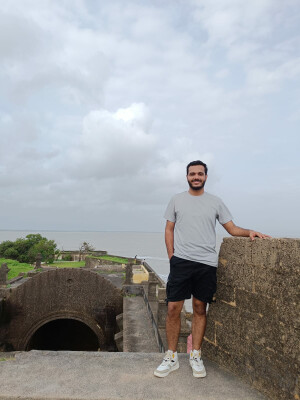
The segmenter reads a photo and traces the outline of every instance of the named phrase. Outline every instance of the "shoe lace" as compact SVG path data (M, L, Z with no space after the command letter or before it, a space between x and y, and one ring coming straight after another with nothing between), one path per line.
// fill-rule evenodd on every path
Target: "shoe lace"
M200 363L202 361L201 358L201 353L199 352L194 352L193 356L193 360L197 363Z
M166 352L164 357L163 359L163 363L169 363L171 360L171 354L168 352Z

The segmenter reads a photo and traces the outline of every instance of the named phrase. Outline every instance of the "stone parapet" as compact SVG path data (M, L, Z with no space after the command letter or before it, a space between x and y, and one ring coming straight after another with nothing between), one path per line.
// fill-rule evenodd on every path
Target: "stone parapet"
M37 332L44 326L49 325L56 321L73 321L75 327L79 325L78 332L82 332L84 328L88 338L84 344L86 350L101 350L110 351L115 349L114 338L116 323L116 318L123 310L123 299L121 291L108 280L96 273L86 269L64 268L58 269L54 268L41 272L35 271L35 276L16 286L0 290L1 306L0 337L0 348L22 351L34 348L39 344L35 340Z
M210 307L208 315L208 323L203 348L203 354L247 380L255 387L264 392L273 399L300 399L299 388L297 384L300 360L299 345L300 313L299 289L300 285L300 239L256 239L252 242L249 238L225 238L219 254L218 285L216 300Z

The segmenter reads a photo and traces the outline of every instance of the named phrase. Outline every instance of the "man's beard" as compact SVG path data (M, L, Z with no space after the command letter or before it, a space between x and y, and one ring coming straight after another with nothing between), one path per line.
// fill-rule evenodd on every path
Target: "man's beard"
M195 190L197 191L202 189L205 185L206 181L203 181L202 185L198 186L193 186L193 182L188 181L188 183L191 189Z

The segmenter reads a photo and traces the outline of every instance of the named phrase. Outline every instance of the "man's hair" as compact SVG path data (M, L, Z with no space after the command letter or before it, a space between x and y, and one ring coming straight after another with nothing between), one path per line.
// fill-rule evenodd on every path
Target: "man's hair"
M207 171L208 171L207 165L203 162L199 160L194 161L190 162L187 166L187 176L189 172L189 167L191 166L202 165L204 167L205 171L205 175L207 175Z

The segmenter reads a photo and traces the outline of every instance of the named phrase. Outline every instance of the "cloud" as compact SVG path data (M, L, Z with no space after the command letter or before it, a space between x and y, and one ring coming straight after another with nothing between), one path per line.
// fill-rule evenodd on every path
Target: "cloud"
M82 132L77 141L77 145L70 149L69 154L66 159L67 164L66 168L70 171L72 175L80 179L93 178L98 179L127 176L145 168L155 149L156 143L156 139L154 135L148 132L151 121L149 111L143 103L135 103L127 108L121 108L115 112L111 112L102 109L89 112L84 118Z
M189 0L185 2L143 3L132 1L99 2L74 0L71 8L68 1L11 0L0 4L0 125L0 182L4 194L0 199L1 220L6 221L6 226L18 227L22 221L29 229L31 219L37 227L74 227L81 212L86 227L113 229L150 225L152 230L160 224L162 210L172 194L186 189L185 170L187 162L199 158L208 163L209 171L207 190L217 194L234 193L238 205L238 194L260 182L259 191L266 193L268 185L277 186L270 178L275 167L277 181L286 182L286 176L277 165L278 159L287 164L297 158L299 106L298 94L300 34L296 0L256 0L249 2L237 0ZM290 173L294 182L298 170L295 162ZM247 194L249 203L256 201L251 191Z
M245 2L238 0L222 0L202 2L198 0L193 2L196 7L195 19L202 24L207 31L208 35L208 41L210 46L221 45L229 47L235 44L235 42L243 41L250 36L252 38L259 38L268 35L271 30L271 11L278 6L270 0L255 0L251 2Z

